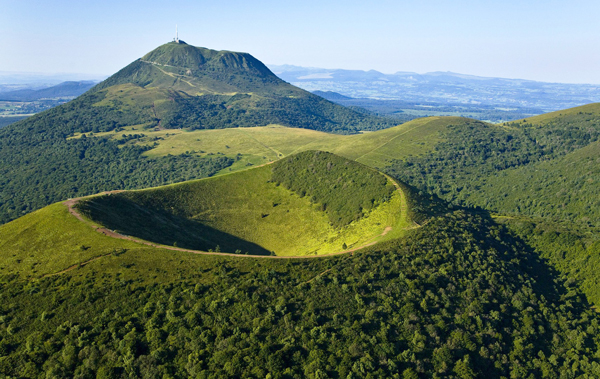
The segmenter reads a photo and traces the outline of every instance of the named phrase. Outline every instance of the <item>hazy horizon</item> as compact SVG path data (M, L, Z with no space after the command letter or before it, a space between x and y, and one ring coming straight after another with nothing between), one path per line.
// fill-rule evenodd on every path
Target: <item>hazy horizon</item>
M389 74L401 71L421 73L434 72L450 72L476 76L575 84L600 84L600 53L596 49L600 28L595 19L600 4L588 0L565 3L557 1L523 3L514 0L484 4L473 0L448 3L442 0L410 3L383 1L372 3L331 1L327 2L308 1L301 4L287 4L271 1L254 4L238 1L227 1L218 3L177 1L166 4L155 1L143 1L88 3L64 1L57 4L38 1L25 2L5 0L0 15L0 70L40 73L85 73L91 75L109 75L174 37L177 23L180 38L190 44L214 49L248 52L267 64L368 71L374 70Z

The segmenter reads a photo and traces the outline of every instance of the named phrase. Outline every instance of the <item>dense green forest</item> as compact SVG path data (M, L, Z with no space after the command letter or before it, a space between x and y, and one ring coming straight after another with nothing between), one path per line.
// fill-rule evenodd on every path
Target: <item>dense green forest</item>
M252 127L273 124L317 130L343 134L355 133L360 130L377 130L400 124L395 120L374 116L364 110L360 111L346 109L346 112L339 112L338 106L315 96L275 99L240 94L232 96L218 95L206 95L178 100L173 108L161 121L161 126L171 129L177 128L196 129L216 129L232 127Z
M310 260L278 260L247 258L201 257L183 253L120 251L95 263L64 274L26 282L5 275L0 290L0 372L10 376L100 378L139 377L198 377L313 378L382 377L526 378L593 377L600 375L597 357L598 318L572 284L564 283L535 257L526 244L484 216L458 211L436 218L401 241L387 243L358 254Z
M563 278L579 285L590 301L597 305L600 301L598 267L598 246L600 222L600 187L596 184L600 173L598 157L600 129L600 114L597 103L591 105L497 126L474 121L469 125L447 127L444 141L438 143L432 153L391 162L386 171L412 185L425 197L435 194L457 206L477 207L513 217L499 219L507 222L511 229L535 248L535 252L560 272Z
M280 160L272 165L273 174L272 179L277 185L282 185L286 188L298 193L301 197L308 196L311 202L318 204L320 208L328 214L330 221L334 226L339 227L359 219L373 208L388 200L395 189L394 185L378 172L359 163L329 153L318 151L306 151Z
M116 121L103 114L85 112L83 109L102 113L102 107L84 107L80 103L72 102L0 129L0 223L6 222L49 204L72 197L87 195L107 190L140 188L209 176L233 163L233 159L222 157L200 158L188 154L149 159L141 155L147 148L129 145L120 145L118 141L102 138L67 139L73 132L104 131L123 125ZM83 100L92 102L95 95L85 96ZM126 122L126 118L118 122Z
M600 277L598 273L600 269L600 242L597 231L591 231L587 228L578 228L571 225L566 227L562 224L542 219L508 218L498 219L507 225L511 231L526 241L531 246L535 248L537 254L548 262L560 272L564 281L577 284L585 294L590 302L597 307L600 305Z

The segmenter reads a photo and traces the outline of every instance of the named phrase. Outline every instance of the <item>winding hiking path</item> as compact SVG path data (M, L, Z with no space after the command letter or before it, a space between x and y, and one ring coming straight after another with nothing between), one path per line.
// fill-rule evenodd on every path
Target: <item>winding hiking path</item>
M224 256L254 258L279 259L310 259L341 255L352 253L356 251L376 244L380 238L384 236L392 230L392 226L386 226L382 233L363 245L335 253L317 255L283 256L249 255L217 252L209 252L182 248L154 243L118 233L116 231L101 227L84 218L75 207L80 200L96 196L116 194L125 191L121 190L103 192L95 195L69 199L63 203L67 208L70 214L77 218L80 221L88 225L97 232L113 238L130 241L155 248L177 251L186 252L203 255L211 255ZM397 191L400 193L402 201L401 210L403 217L407 217L407 207L405 195L399 185L390 177L384 174L395 186ZM55 275L66 272L101 258L108 255L103 255L79 264L74 265L62 271L50 275ZM413 226L406 229L413 229L421 226L413 222Z
M98 256L90 259L84 262L78 263L58 272L46 274L43 276L44 278L62 274L83 266L107 256L111 254L103 254L105 255Z

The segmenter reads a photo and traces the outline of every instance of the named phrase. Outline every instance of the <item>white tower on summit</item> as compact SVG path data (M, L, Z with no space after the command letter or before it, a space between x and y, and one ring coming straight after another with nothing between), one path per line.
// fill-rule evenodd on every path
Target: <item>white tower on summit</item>
M178 36L178 27L176 23L176 37L172 40L177 43L179 43L180 42Z

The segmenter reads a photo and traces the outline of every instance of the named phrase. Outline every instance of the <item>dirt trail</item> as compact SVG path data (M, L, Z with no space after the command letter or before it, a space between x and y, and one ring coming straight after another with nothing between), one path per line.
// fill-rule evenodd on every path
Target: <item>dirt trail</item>
M329 272L334 268L330 268L322 272L311 279L305 282L303 282L297 285L298 286L300 286L304 284L308 284L315 280L319 277L327 273L328 272Z
M157 66L173 67L176 68L183 68L177 66L165 65L154 62L149 61L141 60L142 62L149 63L155 65L158 70L167 75L180 80L192 87L198 87L186 80L182 79L183 78L191 78L190 76L182 75L169 72L164 70Z
M83 266L107 256L111 254L106 254L91 259L87 261L68 267L68 268L58 272L54 273L47 274L42 277L48 277L58 275L68 272L79 267Z
M103 192L99 194L85 197L69 199L63 203L68 209L69 213L82 222L87 224L96 231L110 237L134 242L156 248L185 252L203 255L211 255L256 258L279 259L309 259L326 257L347 254L373 245L377 243L377 239L385 235L392 230L392 226L387 226L381 234L381 235L374 238L369 242L360 246L335 253L316 255L288 256L272 256L250 255L216 252L208 252L182 248L166 245L162 245L120 234L115 231L95 225L90 222L83 217L74 206L82 199L95 196L106 195L123 192L123 190L116 190ZM59 273L65 272L100 258L100 256L89 261L71 267ZM392 182L403 197L404 195L400 187L393 179L386 175ZM409 229L421 227L416 224ZM271 164L271 162L265 164Z

